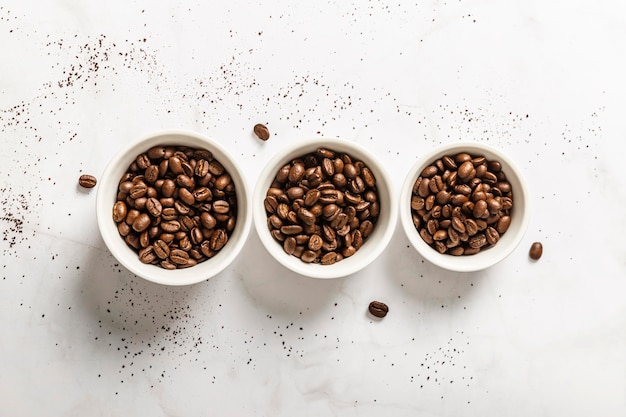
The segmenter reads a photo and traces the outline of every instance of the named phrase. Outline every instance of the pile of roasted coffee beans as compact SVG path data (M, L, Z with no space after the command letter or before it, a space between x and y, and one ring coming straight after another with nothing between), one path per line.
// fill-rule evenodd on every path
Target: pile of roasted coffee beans
M315 151L293 160L279 169L267 192L264 204L268 219L268 226L274 239L280 243L286 253L297 257L306 263L319 263L323 265L330 265L353 255L364 243L374 228L380 212L380 204L374 175L368 166L362 161L354 159L349 155L320 147Z
M143 263L158 265L166 269L173 269L190 267L212 257L226 245L236 223L237 201L235 186L229 174L220 162L208 150L179 146L156 146L137 156L119 182L117 200L113 207L112 214L120 234L128 245L135 250Z
M439 252L454 255L471 255L496 244L500 238L507 230L511 222L511 212L513 205L513 190L500 163L494 160L490 161L486 157L462 152L455 155L446 155L424 168L413 187L411 201L412 218L415 227L424 241Z

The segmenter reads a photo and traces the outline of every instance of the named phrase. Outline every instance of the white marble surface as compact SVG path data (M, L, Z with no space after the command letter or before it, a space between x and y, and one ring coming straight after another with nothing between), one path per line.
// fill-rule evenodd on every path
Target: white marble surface
M479 0L267 2L148 1L9 0L0 3L0 139L2 261L0 287L0 414L4 416L573 416L626 416L626 227L624 174L626 87L626 9L621 2L581 0ZM226 271L204 283L179 289L149 284L118 266L100 239L95 218L95 190L84 192L76 186L82 172L100 176L108 160L128 141L164 127L192 129L215 138L241 160L250 188L267 160L286 143L323 134L359 142L378 154L400 183L417 156L434 146L463 139L485 142L509 152L524 171L532 192L533 213L529 230L519 248L501 264L480 273L450 273L429 265L413 252L399 227L385 253L360 274L328 282L292 275L267 255L254 230L240 257ZM390 315L376 321L365 312L373 298L389 303ZM266 123L273 135L266 143L251 134L256 122ZM527 256L532 241L544 242L544 258L534 263Z

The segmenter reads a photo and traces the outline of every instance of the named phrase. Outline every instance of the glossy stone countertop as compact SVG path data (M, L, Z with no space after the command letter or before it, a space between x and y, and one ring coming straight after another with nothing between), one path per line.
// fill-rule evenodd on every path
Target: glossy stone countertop
M0 141L0 221L2 261L0 267L0 414L4 416L594 416L626 416L626 189L624 179L626 84L626 9L619 2L580 0L528 1L513 0L339 1L299 2L274 1L9 1L0 4ZM477 273L453 273L431 265L415 253L399 224L385 252L362 272L337 280L318 280L295 275L270 258L253 228L241 254L226 270L210 280L188 287L166 287L143 281L120 266L105 246L95 222L95 189L85 191L76 186L80 174L101 175L108 161L129 141L161 129L187 129L211 136L239 160L251 190L265 163L288 143L311 137L336 136L363 145L377 155L400 185L419 155L438 145L463 140L484 142L507 152L523 171L531 191L532 219L518 250L496 266ZM381 321L367 314L372 299L386 302L391 312ZM251 132L255 123L265 123L273 136L265 143ZM534 240L544 243L544 256L535 263L527 252Z

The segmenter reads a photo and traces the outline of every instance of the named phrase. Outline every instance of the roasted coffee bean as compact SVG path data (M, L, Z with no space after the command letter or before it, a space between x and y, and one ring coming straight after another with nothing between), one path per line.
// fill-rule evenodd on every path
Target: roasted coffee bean
M175 200L174 203L174 207L177 212L182 215L186 215L190 213L191 212L191 208L181 201L179 200ZM162 202L163 206L164 205L166 203Z
M439 229L441 230L438 230L432 235L434 240L437 241L441 241L447 239L448 235L447 230L443 229Z
M485 199L481 199L477 201L476 200L473 210L473 216L478 219L485 217L488 215L488 205Z
M416 195L412 195L411 200L411 209L415 211L423 209L425 206L425 199L422 197Z
M436 199L435 195L430 194L424 201L424 208L426 211L430 211L434 207L436 200Z
M503 211L507 211L511 209L513 205L511 197L501 197L501 208Z
M451 170L456 170L457 168L456 162L455 162L453 158L447 155L442 158L442 162L445 168Z
M304 205L310 207L316 204L321 196L321 192L317 189L312 189L308 191L307 192L304 197Z
M178 194L179 199L187 205L190 206L194 204L195 202L195 198L192 193L192 192L185 188L180 188Z
M285 234L286 235L296 235L302 233L303 229L303 227L297 224L293 224L289 225L285 225L280 228L281 233Z
M377 301L373 301L369 304L368 309L371 314L376 317L381 318L385 317L388 313L389 312L389 308L385 303Z
M476 171L473 164L469 160L462 163L457 172L458 177L462 180L466 182L475 177Z
M287 246L291 255L299 257L303 262L327 265L354 254L371 232L380 213L381 208L378 199L374 174L363 162L345 154L337 153L329 149L320 149L297 158L279 169L267 192L264 204L268 219L268 227L274 239ZM291 242L290 237L295 239L295 249ZM358 247L354 247L356 235Z
M176 183L171 179L165 179L162 186L161 187L161 198L171 198L174 194L177 189Z
M213 202L212 207L213 207L213 211L218 214L226 214L230 212L230 205L227 201L223 200L218 200Z
M177 269L177 265L166 259L164 260L163 260L158 264L164 269L169 270L173 270Z
M471 161L472 157L470 154L463 152L461 152L454 156L454 159L457 164L461 164L467 161Z
M356 252L356 248L353 246L348 246L344 248L341 253L344 258L347 258L353 256Z
M483 231L487 228L488 224L484 219L477 219L475 220L478 230L479 231Z
M148 246L143 248L139 251L139 259L142 263L149 264L153 262L157 259L157 255L156 255L153 247L152 246Z
M296 248L297 244L296 238L292 237L294 236L290 236L286 238L285 239L283 243L283 248L286 253L290 255L292 255L294 252Z
M304 163L300 162L296 162L290 169L288 177L289 182L293 183L297 183L304 177L304 173L305 169Z
M485 234L487 241L490 245L495 245L499 240L500 239L500 235L496 229L492 227L488 227L485 232Z
M136 199L145 196L148 188L146 184L144 183L137 183L139 184L134 184L130 190L129 196L133 199Z
M511 221L511 217L507 215L505 215L500 218L497 223L496 229L501 235L505 233L508 229L510 225Z
M149 166L150 166L150 161L149 157L145 154L141 154L136 157L136 163L138 168L144 170Z
M189 259L189 254L185 251L181 249L173 249L170 251L169 260L172 262L177 265L182 265L186 264Z
M328 158L332 159L335 158L336 153L333 151L329 149L323 148L318 148L315 153L317 155L323 158Z
M139 236L139 242L141 247L144 248L150 245L150 239L148 230L144 230L146 231L141 232Z
M209 241L209 246L212 250L217 251L221 250L228 241L228 234L225 229L218 229L211 235L211 239Z
M165 157L165 147L161 146L157 146L150 148L146 153L148 157L152 160L157 160L161 159Z
M192 194L196 202L201 202L205 201L213 199L212 198L212 193L209 188L205 187L201 187L196 189L195 189Z
M346 163L344 166L343 173L345 177L349 180L355 179L358 174L358 172L356 166L352 163Z
M451 193L445 190L442 190L437 192L436 196L435 196L437 204L444 205L448 203L450 201L451 197Z
M194 169L194 173L196 176L201 178L206 176L209 172L209 167L210 163L206 160L205 159L201 159L197 161L197 162Z
M459 256L464 254L464 248L460 246L456 246L449 249L448 249L447 253L454 256Z
M131 226L122 221L120 221L117 226L118 231L119 233L122 237L126 237L132 230Z
M81 187L89 189L95 187L97 180L94 176L85 174L80 176L78 182Z
M478 225L475 219L467 219L465 222L466 232L467 232L469 236L474 236L478 231Z
M314 214L310 211L303 207L298 210L297 215L298 213L298 217L304 224L308 225L312 225L316 222L316 218Z
M337 253L333 251L331 251L326 253L322 256L320 261L321 265L330 265L334 264L338 260L337 257Z
M156 239L153 244L153 248L154 252L158 258L163 259L165 259L169 257L170 253L170 249L167 243L160 239Z
M329 158L323 158L321 165L321 167L323 174L327 177L331 177L334 175L335 171L335 167L333 161Z
M176 182L179 187L187 188L190 189L194 187L195 183L193 178L183 173L183 174L178 175L176 178Z
M157 217L161 216L163 210L162 206L160 202L157 198L148 198L145 204L145 208L150 215L156 218Z
M486 172L484 175L483 180L485 184L489 184L491 185L496 184L497 180L497 176L494 173L490 172Z
M317 257L317 255L314 251L310 250L304 250L301 255L300 258L303 262L308 263L310 263L314 261Z
M489 161L485 156L462 152L454 155L446 155L425 167L414 183L410 203L413 223L423 240L439 252L455 255L470 255L497 243L510 225L513 200L511 187L499 161Z
M430 165L423 169L421 176L424 178L430 178L437 174L439 171L439 169L434 165Z
M487 172L487 165L485 164L481 164L476 166L476 178L483 178Z
M422 228L420 231L420 235L424 241L428 244L432 244L434 241L434 240L431 234L428 233L427 229Z
M127 215L128 211L126 203L123 201L118 201L114 204L113 209L113 220L117 223L124 221Z
M534 260L537 260L541 258L543 251L543 247L541 242L534 242L531 246L529 252L529 257Z
M148 228L150 226L151 220L150 216L146 213L140 213L135 219L132 224L132 228L137 232L142 232Z
M214 183L214 187L218 190L224 190L230 185L231 185L232 180L231 176L227 173L225 173L217 177Z
M469 246L468 246L464 248L463 256L464 255L472 255L477 253L480 252L481 248L479 247L473 248Z
M510 183L506 182L498 182L496 185L496 186L502 193L507 194L507 193L511 192L512 189Z
M487 244L487 240L485 235L481 233L471 237L469 240L469 246L472 248L480 248Z
M267 141L270 137L270 133L268 128L263 124L256 124L253 128L253 130L256 136L260 139L264 141Z
M168 166L169 170L172 174L177 175L183 174L183 170L182 165L183 160L177 155L174 155L168 159Z

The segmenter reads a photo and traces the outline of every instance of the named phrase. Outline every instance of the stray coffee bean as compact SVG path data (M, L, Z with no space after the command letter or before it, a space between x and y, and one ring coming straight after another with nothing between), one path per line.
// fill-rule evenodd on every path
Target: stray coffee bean
M261 124L256 124L253 129L256 136L260 139L264 141L268 140L270 136L270 133L268 129L265 125Z
M316 151L295 159L280 168L268 190L264 202L269 230L274 239L281 244L286 253L297 257L305 263L318 263L322 265L331 265L355 254L371 234L380 213L380 204L374 175L368 166L362 161L353 159L350 155L319 147Z
M435 161L424 169L414 184L410 203L413 223L421 238L438 252L457 256L475 254L496 244L511 224L511 212L513 205L513 190L499 161L489 161L486 157L462 152L455 155L447 155Z
M216 255L226 244L236 225L237 200L235 186L230 175L219 161L215 159L210 151L182 146L156 146L136 157L120 180L116 202L112 209L112 217L117 225L119 233L125 241L138 255L141 262L158 265L166 269L175 269L191 267Z
M91 175L86 175L86 174L80 176L78 181L80 186L84 188L92 188L96 186L97 181L95 177Z
M529 252L529 257L534 260L537 260L541 258L543 251L542 243L538 242L534 242L531 246Z
M368 309L371 314L376 317L381 318L386 316L389 310L388 306L384 303L377 301L372 301L369 305Z

